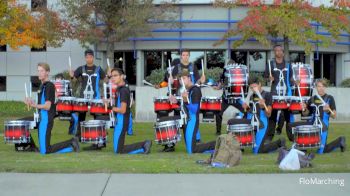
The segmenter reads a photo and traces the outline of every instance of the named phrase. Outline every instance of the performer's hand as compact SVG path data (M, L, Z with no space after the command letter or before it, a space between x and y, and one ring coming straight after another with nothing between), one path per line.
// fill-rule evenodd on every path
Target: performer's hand
M242 106L245 111L247 111L249 109L249 105L245 103L244 102Z
M156 89L159 89L161 87L159 86L161 85L158 84L154 85L155 90Z
M69 74L71 78L74 77L74 72L71 68L69 71Z
M109 104L110 100L111 99L102 99L104 104L107 105Z
M260 108L264 108L265 106L265 100L264 99L260 99L259 102L259 104Z
M298 87L300 84L300 80L295 80L295 83Z
M308 107L307 106L303 101L301 105L302 105L302 111L306 111L304 110Z
M172 103L177 103L177 100L175 96L171 95L169 97L169 101Z
M200 79L200 84L204 84L206 80L206 78L204 74L203 73Z
M220 82L217 86L213 86L213 89L218 90L222 89L221 88L221 84Z
M107 76L110 77L111 77L111 71L110 67L107 67Z
M323 107L324 111L330 111L331 110L329 105L327 104Z
M29 99L29 105L30 107L37 108L37 105L33 100Z
M184 101L185 102L187 102L188 96L188 92L184 92L181 94Z
M269 79L271 82L274 81L274 77L272 76L270 76Z

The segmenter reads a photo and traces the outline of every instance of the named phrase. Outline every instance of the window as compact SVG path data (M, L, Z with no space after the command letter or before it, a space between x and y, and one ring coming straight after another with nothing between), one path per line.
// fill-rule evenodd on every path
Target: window
M115 52L114 55L114 60L115 64L114 67L123 69L126 75L126 79L129 85L134 85L136 84L136 60L134 57L134 52Z
M41 82L38 77L39 76L31 76L30 80L32 85L32 92L37 92L39 90L41 83Z
M0 91L6 91L6 76L0 76Z
M267 56L266 52L256 51L250 51L249 54L249 70L255 72L263 72L265 71L265 67L267 62L266 56Z
M317 59L317 55L315 52L314 59L314 78L316 79L321 78L325 78L329 80L331 85L335 85L336 83L336 54L329 54L319 53L319 57Z
M223 68L225 65L225 51L208 51L206 52L207 62L207 69L218 67Z
M6 52L7 50L7 45L0 45L0 52Z
M157 69L161 69L162 67L162 52L160 51L146 51L144 57L145 55L145 76L146 76L150 75L153 70Z
M47 0L32 0L31 3L31 10L34 11L37 9L42 8L46 8L47 6Z
M47 48L46 49L46 44L41 48L36 48L32 47L31 50L31 52L45 52Z
M291 63L295 63L300 62L305 63L305 58L306 60L305 56L305 53L301 53L294 52L290 53L290 61Z

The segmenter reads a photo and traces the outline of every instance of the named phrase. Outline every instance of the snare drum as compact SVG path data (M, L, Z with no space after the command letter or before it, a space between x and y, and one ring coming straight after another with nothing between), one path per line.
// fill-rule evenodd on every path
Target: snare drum
M220 112L221 110L221 98L215 97L202 97L201 99L200 110L202 114L203 112L203 117L202 121L205 122L214 122L214 113L216 112Z
M168 97L166 96L163 96L159 97L154 97L154 111L157 112L170 112L172 109L172 105L171 105Z
M73 112L73 102L75 99L75 97L58 97L56 106L56 110L58 113L69 114Z
M309 64L297 63L293 64L292 63L293 73L293 79L296 80L300 81L299 87L300 89L300 95L303 96L310 97L312 96L313 82L313 77L312 70ZM295 84L293 87L293 95L295 96L299 96L299 91L297 86Z
M294 96L290 98L290 102L289 109L292 113L298 113L302 111L302 103L304 102L303 98L301 101L300 98L301 97L294 97Z
M102 115L107 114L111 112L111 110L106 109L104 103L102 99L93 99L92 101L91 99L90 108L90 114L95 115Z
M81 122L81 142L84 143L90 143L99 144L106 143L107 138L106 123L105 121L101 120L91 120L87 121Z
M68 80L53 80L55 81L50 81L54 84L56 91L56 95L57 97L66 96L71 96L70 83L70 81Z
M228 121L227 130L229 132L233 132L234 134L237 138L240 144L241 148L246 147L253 147L254 145L254 130L252 125L251 125L249 120L243 119L231 119Z
M178 116L173 116L171 117L165 117L157 119L157 121L155 125L155 138L156 136L155 142L158 144L164 145L178 142L181 138L181 136L179 132L179 121L180 117Z
M288 99L284 96L273 96L272 101L272 108L275 109L279 110L284 109L288 109L289 106L287 101Z
M321 143L321 136L320 138L321 129L320 127L313 125L300 125L302 126L297 126L293 128L294 139L294 143L298 149L317 148L319 148Z
M30 121L16 120L12 121L5 121L4 126L5 126L4 137L5 143L29 143L30 141L30 133L29 129L30 125Z
M226 98L234 97L238 98L242 97L242 95L246 96L248 92L249 87L248 84L248 76L249 76L247 68L245 65L234 64L229 66L225 67L225 74L224 72L225 80L224 79L225 87L225 92Z
M80 98L76 98L73 102L73 111L78 112L88 112L88 100L86 99Z

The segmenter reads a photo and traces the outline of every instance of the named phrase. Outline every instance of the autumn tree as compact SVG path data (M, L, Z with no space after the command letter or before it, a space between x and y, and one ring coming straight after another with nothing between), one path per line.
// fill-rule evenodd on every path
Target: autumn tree
M42 8L38 9L34 12L28 9L25 5L21 5L15 0L7 0L3 1L0 1L0 45L9 45L12 49L17 49L22 46L27 46L36 48L40 48L45 45L55 47L61 46L64 41L64 38L68 36L67 25L60 18L58 13L52 10L46 8Z
M114 44L117 42L128 41L128 38L149 34L152 27L149 23L150 20L155 20L170 19L176 17L176 10L169 3L164 3L157 5L154 4L154 0L75 0L62 0L61 2L64 8L62 12L66 14L67 18L71 27L73 39L78 39L83 45L90 44L97 44L106 43L107 57L113 60L114 54Z
M227 32L219 44L224 42L227 38L238 35L243 37L240 40L233 42L233 47L237 48L249 39L254 38L267 47L271 46L271 41L275 38L282 38L285 50L286 59L289 60L289 42L292 41L296 44L304 48L306 54L310 54L314 50L315 44L320 46L327 47L334 43L334 40L339 40L339 35L343 32L350 32L350 0L336 0L330 1L330 5L324 5L316 6L312 4L312 1L302 0L272 0L270 4L266 4L264 0L216 0L215 5L220 7L233 8L240 6L244 6L248 7L247 15L234 27ZM322 28L329 32L330 36L318 34L316 30L316 25L322 25Z

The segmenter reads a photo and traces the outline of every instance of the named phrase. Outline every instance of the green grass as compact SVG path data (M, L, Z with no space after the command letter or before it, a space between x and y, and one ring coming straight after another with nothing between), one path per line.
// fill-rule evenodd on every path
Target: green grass
M157 152L163 148L158 145L153 144L151 154L147 155L119 155L112 153L112 139L113 133L110 129L108 137L107 148L100 151L83 151L79 153L56 154L42 155L38 153L20 152L14 152L14 145L0 143L0 172L27 172L88 173L103 172L107 173L111 172L118 173L283 173L275 163L277 158L277 152L273 153L257 155L253 155L250 150L246 150L243 154L242 161L238 167L221 169L198 165L194 161L208 158L209 154L197 154L189 155L185 153L185 148L183 140L177 144L175 152L169 153L165 153ZM313 168L302 169L297 172L306 172L310 173L317 172L350 172L350 151L342 153L338 150L329 154L317 155L313 162ZM154 140L153 123L134 123L134 130L135 136L126 136L126 143L131 143L148 139ZM61 141L71 138L68 134L68 122L56 120L52 137L52 144ZM349 130L350 124L332 124L328 140L331 141L341 135L345 135L349 142L350 134ZM209 124L201 123L200 128L203 141L215 140L215 124ZM24 115L20 112L9 115L1 115L0 117L1 137L2 135L4 120L15 119ZM34 139L37 143L37 130L33 132ZM291 147L291 142L286 144ZM282 136L286 137L284 133ZM81 146L87 146L86 144ZM28 112L23 113L28 114Z

